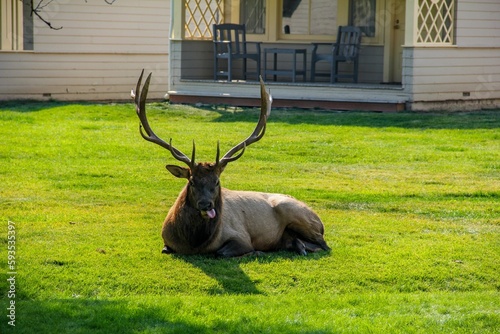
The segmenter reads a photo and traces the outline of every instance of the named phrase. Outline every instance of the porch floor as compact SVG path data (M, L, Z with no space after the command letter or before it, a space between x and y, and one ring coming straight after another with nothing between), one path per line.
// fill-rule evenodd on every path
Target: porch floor
M404 110L408 97L401 85L385 84L351 83L337 83L333 84L317 82L282 82L266 81L266 87L270 90L273 97L273 107L292 107L310 109L349 110L358 110L395 112ZM259 83L255 81L234 80L230 82L224 81L184 79L172 84L172 89L167 93L171 103L201 104L219 104L241 106L260 106L260 96Z

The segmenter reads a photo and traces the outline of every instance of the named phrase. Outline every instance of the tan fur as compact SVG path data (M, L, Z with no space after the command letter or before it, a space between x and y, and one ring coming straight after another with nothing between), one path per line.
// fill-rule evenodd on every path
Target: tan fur
M292 244L282 237L286 229L296 232L303 240L318 246L314 249L305 247L312 252L321 249L329 249L323 239L324 227L319 217L308 207L303 203L287 195L244 191L234 191L222 188L221 195L223 200L222 211L219 215L219 228L214 232L213 239L203 247L198 249L191 249L172 237L172 231L182 223L174 221L179 210L178 204L183 206L182 193L168 214L163 226L162 235L165 245L174 251L187 254L200 253L217 253L223 256L235 256L258 251L271 251L283 249L294 250ZM218 251L230 240L235 242L239 245L237 251L227 253Z

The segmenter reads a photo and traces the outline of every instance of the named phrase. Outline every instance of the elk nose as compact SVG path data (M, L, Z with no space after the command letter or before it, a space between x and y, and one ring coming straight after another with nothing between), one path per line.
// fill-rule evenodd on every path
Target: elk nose
M198 209L201 211L207 211L211 209L212 209L212 203L208 201L199 201L198 204Z

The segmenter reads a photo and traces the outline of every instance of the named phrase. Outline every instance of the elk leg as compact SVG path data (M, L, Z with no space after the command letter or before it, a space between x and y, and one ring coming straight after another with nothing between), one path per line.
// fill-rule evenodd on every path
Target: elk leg
M330 250L330 249L325 242L323 246L318 244L306 241L303 241L306 250L310 252L317 252L323 250Z
M228 257L233 257L245 255L250 253L250 254L254 253L254 250L252 246L246 244L239 240L236 240L232 239L228 241L223 245L223 246L216 251L217 256Z
M323 236L323 226L319 218L315 219L310 219L317 217L314 213L310 212L311 216L309 219L298 220L292 223L287 226L287 230L295 232L295 236L305 243L305 249L314 252L320 250L330 250L330 247L326 243Z
M306 237L309 233L301 233L289 226L285 230L282 237L281 242L282 248L287 250L294 251L302 255L307 255L307 252L315 252L323 250L331 250L328 246L321 235L315 235L314 239Z
M298 254L306 256L307 254L306 247L303 241L298 238L295 238L293 241L292 246L294 251L295 250Z
M288 197L286 198L281 198L274 202L274 209L280 218L280 219L286 226L282 241L283 246L287 244L285 249L291 249L302 253L300 242L293 241L295 239L300 239L301 243L306 243L303 249L315 251L319 247L324 250L330 250L323 237L324 231L324 226L319 217L309 208L304 204L292 198ZM296 245L288 245L292 240ZM285 234L288 233L288 238Z
M314 243L307 241L301 240L300 238L296 237L296 238L292 240L292 244L291 249L301 255L307 255L307 252L317 252L323 250L330 250L330 248L324 242L324 246Z
M308 250L304 242L297 237L297 233L287 228L284 232L281 239L281 246L278 248L283 249L288 251L292 251L296 252L301 255L307 255L307 251L305 250Z

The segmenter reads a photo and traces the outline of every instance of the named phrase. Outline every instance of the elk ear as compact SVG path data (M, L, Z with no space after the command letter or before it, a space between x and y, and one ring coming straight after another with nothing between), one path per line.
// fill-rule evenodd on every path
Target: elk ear
M174 165L167 165L166 167L169 172L173 175L178 178L184 178L189 179L190 177L190 170L187 168Z

